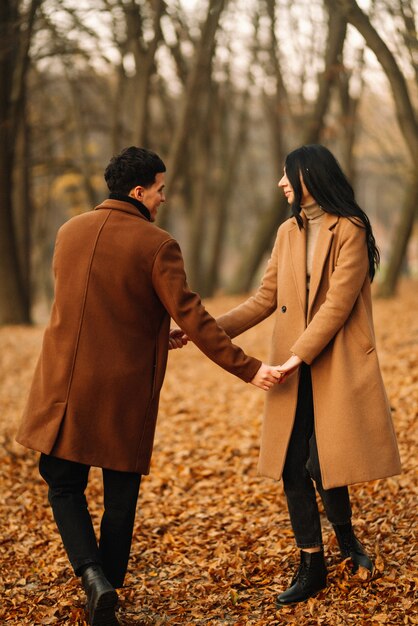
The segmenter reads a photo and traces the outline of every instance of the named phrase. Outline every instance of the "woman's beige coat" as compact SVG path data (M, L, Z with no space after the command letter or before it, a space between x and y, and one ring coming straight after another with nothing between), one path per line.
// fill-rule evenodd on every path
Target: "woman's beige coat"
M145 219L131 203L108 199L93 211L70 219L59 231L54 254L55 299L23 419L17 439L24 446L65 459L115 470L148 473L153 445L160 391L166 370L170 316L180 325L202 351L220 366L246 381L250 381L261 365L260 361L244 354L229 338L202 306L199 296L188 289L180 247L170 235Z
M279 229L274 248L260 287L254 296L217 320L231 337L235 337L275 312L275 323L272 340L271 363L283 363L294 353L311 366L316 436L323 483L326 489L391 476L402 471L388 402L383 383L376 352L365 231L347 219L325 213L322 221L315 250L308 302L306 282L306 220L301 230L294 218L287 220ZM274 386L268 393L262 431L259 471L278 480L281 476L294 420L297 400L298 375L291 375L283 384Z

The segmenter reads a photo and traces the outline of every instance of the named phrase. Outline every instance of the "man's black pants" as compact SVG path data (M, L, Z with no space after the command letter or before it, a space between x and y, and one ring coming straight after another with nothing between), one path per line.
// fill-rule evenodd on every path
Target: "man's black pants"
M315 487L321 497L328 520L335 525L341 525L349 523L351 519L351 509L348 488L344 486L327 490L323 488L314 429L314 411L310 367L302 363L298 392L298 399L294 425L290 440L283 472L283 483L288 505L289 514L297 545L300 548L316 547L322 545L322 537L320 519L316 498Z
M115 587L121 587L126 573L131 546L136 507L141 478L140 474L103 469L104 511L101 522L99 545L96 539L84 492L87 485L90 466L42 454L39 463L39 472L49 486L48 497L62 540L75 574L80 575L85 566L94 563L101 565L108 580Z

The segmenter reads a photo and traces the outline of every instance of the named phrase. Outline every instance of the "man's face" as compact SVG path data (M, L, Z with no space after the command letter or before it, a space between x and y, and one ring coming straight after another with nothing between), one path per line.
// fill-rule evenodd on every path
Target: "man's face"
M149 210L151 217L151 221L155 221L158 209L161 202L165 202L164 188L165 186L165 173L156 173L155 182L148 188L138 186L131 190L130 195L138 200Z

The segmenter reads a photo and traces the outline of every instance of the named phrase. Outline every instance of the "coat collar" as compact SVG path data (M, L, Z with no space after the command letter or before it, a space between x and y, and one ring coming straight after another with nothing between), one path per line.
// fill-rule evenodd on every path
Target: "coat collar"
M113 199L105 199L100 205L96 206L94 210L107 209L112 209L122 211L133 215L147 221L145 216L143 216L135 206L129 202Z
M296 284L303 313L310 319L310 313L321 279L325 262L329 252L334 233L334 228L340 218L337 215L325 213L320 228L314 254L314 260L310 282L309 300L307 312L306 265L306 244L307 220L302 211L303 228L300 229L295 219L292 220L293 223L288 231L291 262L294 279Z

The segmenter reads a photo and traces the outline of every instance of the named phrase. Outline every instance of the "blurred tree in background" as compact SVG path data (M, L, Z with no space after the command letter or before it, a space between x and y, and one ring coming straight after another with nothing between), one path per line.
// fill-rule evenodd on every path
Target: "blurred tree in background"
M29 274L30 260L29 224L32 211L31 196L28 179L30 166L30 133L28 117L28 74L30 62L30 50L36 13L42 0L33 0L24 4L17 0L4 0L0 4L0 212L0 322L27 322L30 318L30 278Z
M288 216L288 209L276 186L286 152L303 143L322 142L335 152L354 185L360 205L369 213L384 257L378 285L383 296L393 294L401 271L416 272L418 263L414 230L418 201L418 134L416 117L418 76L417 9L411 0L206 0L2 0L0 7L0 323L18 323L42 319L52 299L50 265L56 229L70 216L90 209L106 195L102 172L111 155L128 145L142 145L157 151L167 163L167 203L160 208L159 223L177 237L183 247L191 286L206 296L220 289L236 292L250 290L270 249L278 225Z

